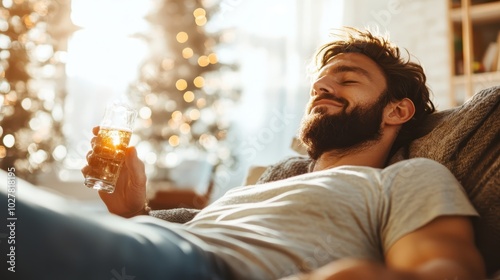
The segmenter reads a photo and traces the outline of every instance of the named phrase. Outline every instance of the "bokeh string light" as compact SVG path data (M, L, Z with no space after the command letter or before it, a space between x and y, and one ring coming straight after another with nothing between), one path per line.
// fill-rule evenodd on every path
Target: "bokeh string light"
M69 22L69 3L62 1L36 0L5 0L0 2L0 146L0 152L1 168L5 170L14 167L18 176L27 180L35 181L39 173L47 171L52 167L50 163L64 159L67 151L62 137L61 124L63 116L64 84L58 82L64 74L65 40L76 28Z
M207 85L222 84L221 80L225 79L227 72L233 72L235 67L220 62L216 52L217 43L224 32L210 33L205 29L210 17L210 12L215 12L218 6L215 0L211 7L203 6L208 1L194 0L181 1L171 0L157 1L158 6L152 9L152 13L147 17L153 26L151 33L145 36L153 47L164 46L160 51L153 52L150 58L141 66L139 79L130 89L130 96L140 108L140 112L148 108L148 114L140 114L139 123L135 134L139 136L137 147L144 156L151 180L169 180L165 176L178 164L189 156L201 159L207 159L214 166L234 163L233 148L226 139L229 129L228 112L238 99L240 94L237 88L207 88Z
M218 7L216 2L210 7L203 7L205 1L195 0L182 1L170 0L155 1L159 6L150 17L151 24L158 27L159 34L146 35L153 47L164 46L159 52L155 52L140 70L140 76L135 84L131 86L130 95L138 99L139 121L136 139L137 146L144 151L144 158L151 170L175 167L184 157L186 151L200 157L209 157L212 164L231 163L232 158L231 147L226 140L229 128L227 112L240 95L237 88L220 87L225 76L235 68L220 62L215 49L224 32L212 34L205 31L211 12ZM31 0L2 0L0 4L0 152L1 169L15 167L20 177L33 181L38 173L47 171L67 156L69 148L65 145L61 130L64 114L63 108L65 92L64 70L66 42L71 33L77 30L69 18L69 1Z

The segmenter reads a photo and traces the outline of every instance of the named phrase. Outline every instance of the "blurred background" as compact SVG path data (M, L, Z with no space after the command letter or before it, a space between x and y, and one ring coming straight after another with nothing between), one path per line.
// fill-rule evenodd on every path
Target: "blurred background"
M307 66L316 48L329 40L329 30L343 26L368 27L389 34L393 41L410 52L425 68L438 111L461 104L469 98L471 93L499 82L500 1L398 0L156 0L1 0L0 5L0 163L2 169L15 167L17 177L75 200L99 204L97 193L84 187L80 169L86 164L85 156L90 149L91 130L101 120L106 105L115 100L126 100L137 109L138 115L131 144L137 147L148 173L148 191L152 194L166 188L190 188L201 194L212 184L210 200L215 199L231 188L242 184L250 166L266 166L298 153L291 148L309 93Z

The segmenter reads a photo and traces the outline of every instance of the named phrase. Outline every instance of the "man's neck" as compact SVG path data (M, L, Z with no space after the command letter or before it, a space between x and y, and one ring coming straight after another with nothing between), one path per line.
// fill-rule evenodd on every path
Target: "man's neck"
M387 157L391 147L391 145L387 145L385 141L377 141L358 147L347 150L332 150L324 153L316 160L313 171L317 171L345 165L350 165L365 166L377 168L384 168L386 163Z

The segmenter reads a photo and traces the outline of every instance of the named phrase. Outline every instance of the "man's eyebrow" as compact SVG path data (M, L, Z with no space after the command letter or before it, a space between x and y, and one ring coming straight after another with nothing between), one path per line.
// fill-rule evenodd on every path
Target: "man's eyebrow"
M372 75L365 69L357 66L345 65L338 65L340 66L335 66L330 69L326 70L329 72L337 73L352 72L359 74L360 74L366 77L370 80L373 80Z

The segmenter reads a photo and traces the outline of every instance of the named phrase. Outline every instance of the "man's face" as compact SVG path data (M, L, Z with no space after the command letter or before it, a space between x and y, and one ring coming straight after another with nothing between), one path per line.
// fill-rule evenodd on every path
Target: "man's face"
M311 91L311 98L308 104L302 123L300 134L300 138L306 146L311 157L316 160L323 152L335 150L343 152L361 147L380 138L381 134L381 126L383 111L386 104L383 101L382 94L386 89L386 80L378 65L366 56L356 53L348 53L335 56L318 74Z

